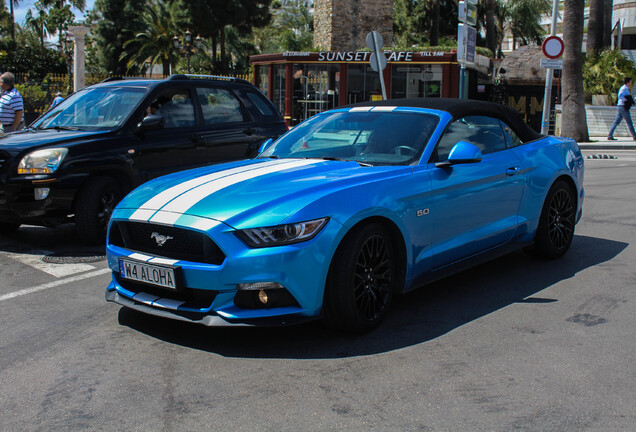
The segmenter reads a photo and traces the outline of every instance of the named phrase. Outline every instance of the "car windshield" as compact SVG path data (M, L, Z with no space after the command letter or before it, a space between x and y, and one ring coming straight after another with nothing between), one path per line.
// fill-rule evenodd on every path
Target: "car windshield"
M317 115L295 127L263 152L259 157L284 158L314 158L357 161L362 164L377 165L402 165L417 164L421 155L439 120L437 116L422 113L378 111L334 111Z
M60 129L83 130L107 130L120 126L146 93L146 89L140 88L123 88L101 87L83 89L72 95L61 103L50 110L40 119L31 126L36 129Z

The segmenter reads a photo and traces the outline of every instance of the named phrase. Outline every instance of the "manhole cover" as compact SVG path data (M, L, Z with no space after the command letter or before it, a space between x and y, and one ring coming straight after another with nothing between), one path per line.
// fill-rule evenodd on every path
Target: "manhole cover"
M65 252L58 252L41 257L43 262L54 264L66 264L89 263L101 261L105 259L105 255L103 252L91 251L69 251Z
M612 155L604 154L596 154L592 155L588 155L587 154L586 159L617 159L617 157Z

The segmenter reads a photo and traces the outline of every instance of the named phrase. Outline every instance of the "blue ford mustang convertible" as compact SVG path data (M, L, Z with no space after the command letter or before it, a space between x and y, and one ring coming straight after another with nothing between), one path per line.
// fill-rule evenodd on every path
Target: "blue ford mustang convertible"
M211 326L285 324L321 318L332 327L357 333L376 327L388 311L393 297L449 274L519 248L545 258L559 258L569 249L582 210L584 163L578 145L570 139L542 136L527 127L512 109L485 102L448 99L407 99L365 103L321 113L307 120L264 148L257 158L180 172L149 181L124 198L111 216L107 245L108 263L113 272L105 299L147 313Z

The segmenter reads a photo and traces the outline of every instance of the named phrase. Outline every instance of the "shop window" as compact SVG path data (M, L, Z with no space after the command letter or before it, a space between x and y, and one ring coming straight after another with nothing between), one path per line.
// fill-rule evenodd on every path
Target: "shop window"
M266 96L268 96L269 78L269 68L268 64L263 66L257 66L258 87L262 93Z
M441 65L401 65L392 65L391 94L391 98L441 97L442 79L443 70Z
M316 114L338 106L339 100L339 66L327 64L295 64L293 70L293 98L292 102L293 108L293 124L298 123Z
M351 104L361 102L377 100L382 100L382 91L379 73L372 70L368 64L350 64L348 67L347 99L347 103Z
M273 96L272 101L281 114L285 112L286 81L285 72L285 65L273 65L273 77L274 81L273 90Z

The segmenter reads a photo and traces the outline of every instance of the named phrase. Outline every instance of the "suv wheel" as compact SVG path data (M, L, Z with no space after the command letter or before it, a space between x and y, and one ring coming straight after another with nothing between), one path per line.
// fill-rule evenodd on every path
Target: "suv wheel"
M115 180L105 177L98 177L89 180L80 192L76 203L75 216L76 229L80 238L87 243L102 243L105 241L107 226L113 210L122 197L119 186Z

